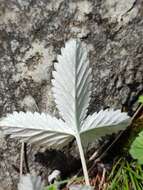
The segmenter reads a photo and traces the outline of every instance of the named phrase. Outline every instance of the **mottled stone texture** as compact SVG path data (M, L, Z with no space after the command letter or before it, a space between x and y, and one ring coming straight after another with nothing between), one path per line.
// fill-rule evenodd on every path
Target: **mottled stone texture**
M80 38L87 45L87 49L89 53L91 67L93 68L93 91L91 104L89 112L108 106L117 108L126 107L131 113L136 107L136 100L143 90L143 4L142 0L64 0L0 0L0 117L11 111L29 110L33 111L37 110L46 112L57 113L55 107L51 91L51 85L50 80L52 76L53 65L56 60L57 53L60 53L60 49L68 39L75 37ZM12 165L19 167L19 156L20 148L14 141L2 139L0 143L0 189L14 190L16 181L18 174ZM29 164L33 168L39 167L34 162ZM31 152L31 160L34 159Z

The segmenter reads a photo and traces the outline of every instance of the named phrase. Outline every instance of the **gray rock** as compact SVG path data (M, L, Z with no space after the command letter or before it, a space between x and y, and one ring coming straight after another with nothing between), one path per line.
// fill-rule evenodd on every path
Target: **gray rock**
M87 49L89 53L90 63L93 70L93 90L89 113L96 110L109 106L110 107L119 108L126 107L131 113L136 107L136 102L138 97L143 91L143 31L142 8L142 0L122 0L118 1L112 0L74 0L70 1L64 0L43 0L39 1L25 0L1 0L0 3L0 91L0 117L9 112L24 110L29 110L33 111L37 110L47 112L58 115L53 99L51 88L51 82L53 66L57 56L60 52L60 48L63 46L65 41L73 37L78 37L87 45ZM20 144L16 141L4 139L0 145L1 158L0 167L0 179L1 189L14 190L16 186L18 175L16 168L19 168L19 162ZM29 147L28 152L29 165L32 172L42 172L46 179L48 175L48 169L34 162L34 155L39 149Z

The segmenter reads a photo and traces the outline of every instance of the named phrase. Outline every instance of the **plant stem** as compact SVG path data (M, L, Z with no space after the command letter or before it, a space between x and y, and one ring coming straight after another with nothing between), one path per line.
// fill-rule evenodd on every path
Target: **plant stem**
M22 177L23 171L23 160L24 146L24 142L22 142L21 147L20 161L20 177Z
M81 142L80 136L78 134L76 138L76 139L79 150L81 160L84 176L86 185L90 186L89 178L87 168L86 162L83 149Z
M26 173L30 173L30 171L28 163L27 150L27 143L24 143L24 159L26 171Z

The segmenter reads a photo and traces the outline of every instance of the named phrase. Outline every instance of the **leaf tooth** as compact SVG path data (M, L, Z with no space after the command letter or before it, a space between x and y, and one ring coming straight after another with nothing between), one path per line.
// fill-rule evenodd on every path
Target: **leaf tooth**
M58 75L63 77L61 78L63 78L65 82L68 82L64 79L67 78L73 78L73 73L74 75L73 70L73 68L71 64L68 64L72 61L68 60L67 61L67 57L60 57L61 60L59 61L58 59L59 63L56 63L56 71L53 71L53 76L56 80L57 74L60 74ZM64 64L67 64L67 66L62 65ZM64 66L64 70L63 68Z
M64 70L61 66L58 68L57 73L59 73L59 75L63 76L61 77L65 79L65 77L69 78L73 78L74 72L72 65L68 64L67 67L64 67ZM60 65L60 63L58 64ZM68 62L68 61L67 60L67 62ZM70 67L70 68L69 69L69 67Z

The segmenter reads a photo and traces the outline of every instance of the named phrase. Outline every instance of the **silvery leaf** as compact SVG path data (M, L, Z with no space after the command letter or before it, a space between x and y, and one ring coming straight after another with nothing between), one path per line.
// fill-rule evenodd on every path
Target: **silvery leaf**
M83 46L78 40L71 40L65 44L65 48L62 48L61 52L63 52L58 57L58 63L55 64L55 70L57 70L53 72L53 74L54 79L52 81L55 100L57 107L61 115L68 125L76 129L80 129L80 127L83 121L86 116L87 110L89 104L91 92L91 79L92 81L91 69L89 66L89 62L86 49Z
M61 148L69 142L75 137L79 150L81 160L86 183L89 186L89 179L82 144L85 145L90 142L98 138L107 134L111 134L119 131L125 129L129 123L129 118L126 113L123 113L119 110L114 111L112 110L102 110L98 113L94 113L94 114L86 118L88 106L90 101L91 89L91 84L92 76L86 49L78 40L70 40L65 44L65 48L62 48L61 53L58 57L58 63L55 64L55 71L53 71L53 78L52 82L53 88L53 93L57 107L60 113L63 120L54 118L48 114L41 114L37 113L37 112L33 114L29 112L25 113L21 112L19 113L15 112L9 115L5 118L0 121L0 125L3 129L6 134L10 134L12 138L17 137L22 138L23 141L34 144L44 146L55 148Z
M53 74L54 79L52 80L53 88L53 94L58 108L64 120L58 119L49 115L44 113L40 114L36 112L33 114L30 112L22 112L10 114L5 118L0 120L0 125L3 129L5 134L10 134L12 138L20 137L23 141L37 145L50 147L58 149L63 147L75 137L78 142L80 142L80 137L84 145L85 144L91 142L96 139L107 134L111 134L117 132L126 128L129 123L129 116L125 113L121 113L120 109L115 111L111 109L98 112L91 115L86 118L87 110L89 104L91 91L91 81L92 77L86 50L81 43L77 40L70 40L65 44L65 48L62 48L61 53L58 57L58 62L55 66L55 70Z
M73 139L73 131L60 119L56 119L56 118L44 113L40 114L36 112L35 113L27 112L26 113L22 112L15 112L12 114L10 114L5 118L0 121L0 125L3 126L2 128L5 134L10 134L12 138L20 138L25 142L37 145L44 146L52 147L57 149L61 148Z
M115 133L116 133L121 130L123 130L129 125L130 121L130 117L124 112L119 111L121 110L106 109L108 110L102 110L99 112L97 113L96 111L93 115L89 115L85 120L81 128L81 131L80 131L83 144L85 143L89 143L93 141L95 141L95 139L98 139L103 136L108 135Z
M39 176L32 176L29 174L25 175L24 175L20 178L20 182L18 184L18 190L43 190L43 182L41 181L41 177Z

